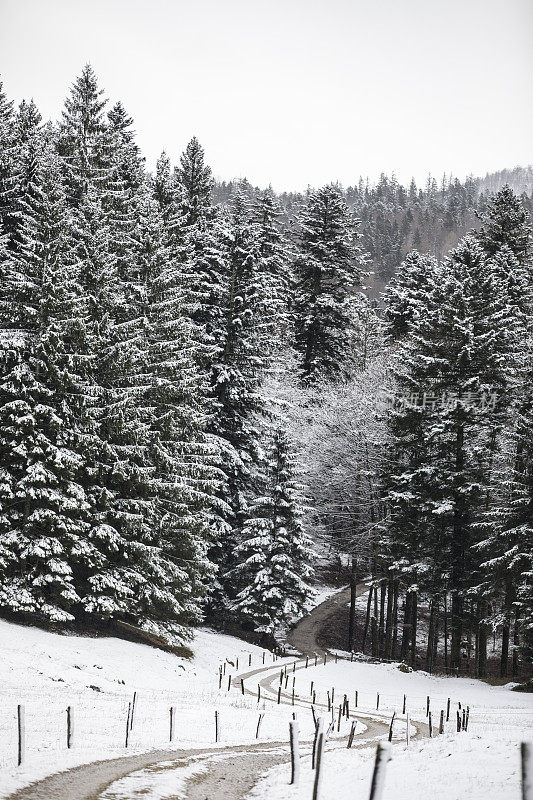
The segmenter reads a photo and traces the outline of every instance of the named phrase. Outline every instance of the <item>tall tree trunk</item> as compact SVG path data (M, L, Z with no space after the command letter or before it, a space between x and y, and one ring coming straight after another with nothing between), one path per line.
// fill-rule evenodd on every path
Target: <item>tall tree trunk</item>
M504 610L504 620L502 634L502 642L500 666L500 677L506 677L508 673L508 665L509 649L512 606L513 599L512 594L512 585L510 577L506 575L505 587Z
M371 633L372 655L375 658L379 657L378 623L378 591L377 586L374 586L373 591L373 612L371 622Z
M418 614L417 599L417 592L413 592L411 624L411 665L415 670L417 667L417 618Z
M451 610L451 637L450 660L450 665L452 669L459 669L461 664L461 648L463 617L463 610L464 602L462 597L455 590L452 595Z
M387 589L387 584L385 580L382 580L380 586L380 598L379 621L379 657L383 657L385 646L385 605Z
M448 642L448 610L447 595L447 591L445 591L444 596L444 607L443 611L444 619L444 649L445 671L448 675L449 667Z
M408 658L411 626L412 606L412 593L409 591L406 595L404 607L404 615L401 650L401 660L405 662Z
M452 549L451 555L452 571L451 641L451 666L453 670L461 667L461 641L463 629L463 616L464 612L463 587L465 568L466 534L464 499L460 487L456 486L454 490L454 503ZM455 474L460 483L463 478L465 456L464 451L464 425L459 421L456 429L455 452Z
M481 678L486 677L487 671L487 625L484 619L486 615L486 604L483 600L478 605L478 627L476 660L477 662L477 676Z
M394 590L394 581L390 578L388 582L387 593L386 629L385 635L384 658L390 660L392 656L393 620Z
M517 610L515 614L513 637L512 667L512 675L514 678L518 677L519 671L519 650L520 638L519 634L520 626L520 622L518 612Z
M399 584L397 578L394 582L393 599L393 607L392 622L393 630L391 650L391 658L395 660L397 650L398 628L398 606Z
M502 636L502 641L500 665L500 677L506 677L508 670L509 641L510 635L510 625L507 617L503 625Z
M426 669L431 675L433 667L433 643L434 635L435 613L435 607L434 598L432 598L430 602L430 612L427 643L426 652Z
M356 599L357 577L357 561L356 556L352 555L350 582L350 612L349 625L348 648L351 653L355 648L355 621Z
M436 597L434 600L434 623L433 640L432 653L431 657L433 670L436 670L437 662L439 635L440 609L440 598Z
M368 593L365 622L362 644L362 652L364 653L370 623L371 609L372 600L373 592L372 586L370 586L368 592Z

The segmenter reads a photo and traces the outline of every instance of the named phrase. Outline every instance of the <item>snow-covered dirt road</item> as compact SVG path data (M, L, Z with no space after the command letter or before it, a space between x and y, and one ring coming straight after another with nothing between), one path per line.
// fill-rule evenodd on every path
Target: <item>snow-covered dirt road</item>
M255 784L259 776L274 765L287 764L289 756L288 744L284 742L276 743L272 741L239 746L197 749L169 750L163 749L141 754L87 764L53 775L22 789L10 796L15 800L129 800L141 792L151 798L171 798L185 795L192 800L237 800L246 796ZM244 681L245 694L257 697L259 684L263 703L277 706L280 664L287 664L287 659L233 676L232 683L238 689ZM314 632L319 630L329 613L345 600L346 590L322 603L297 625L291 637L291 644L307 654L316 651ZM359 721L355 748L387 735L389 725L386 720L358 714ZM284 690L279 698L281 704L294 704L294 712L310 714L310 699L299 695L293 700L292 694ZM296 659L289 665L294 674L305 668L305 659ZM328 743L328 748L346 747L342 736ZM302 741L302 755L310 754L311 740ZM326 704L318 702L315 706L316 713L327 713ZM181 787L179 794L174 794L174 787ZM315 671L310 665L308 675ZM352 710L351 719L356 719Z

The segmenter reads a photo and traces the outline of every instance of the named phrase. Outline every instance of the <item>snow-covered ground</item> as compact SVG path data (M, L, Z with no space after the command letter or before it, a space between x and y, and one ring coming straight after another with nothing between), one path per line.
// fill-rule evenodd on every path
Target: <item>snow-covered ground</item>
M170 746L170 706L176 707L173 748L215 746L215 710L219 711L220 745L254 743L258 714L263 709L252 696L241 694L237 686L227 692L228 676L237 672L235 659L239 658L239 672L246 672L251 655L252 669L262 666L264 652L266 664L272 663L272 654L238 639L202 629L197 631L193 646L194 658L189 661L150 647L114 638L95 638L61 635L0 620L0 797L4 797L22 785L62 769L96 760ZM285 739L291 713L289 707L268 703L261 728L261 741L279 741ZM17 766L17 704L25 707L26 746L24 764ZM125 738L128 704L133 702L134 691L136 695L133 725L126 751ZM67 749L66 708L71 706L73 729L72 749ZM222 688L219 692L219 665L226 663ZM285 662L277 659L275 669Z
M264 742L285 742L293 707L261 702L234 686L227 692L228 677L268 665L272 666L272 690L277 691L279 667L295 658L274 661L271 654L235 638L204 630L197 631L191 662L146 646L112 638L91 638L56 634L0 621L0 798L32 780L82 763L160 748L199 748L195 762L140 772L111 786L107 800L129 798L135 786L149 800L175 795L186 779L206 767L202 749L215 747L215 709L219 713L220 739L216 746L254 745L258 714L264 710L260 739ZM327 664L310 659L308 669L288 670L287 693L291 692L294 679L296 697L308 701L313 688L318 702L326 702L333 688L336 708L346 693L353 711L356 691L359 711L387 721L396 710L394 758L388 767L384 800L405 800L428 793L434 800L485 799L489 791L502 800L519 800L519 742L532 736L533 697L466 678L440 678L420 672L403 674L396 666L328 659ZM322 800L368 795L375 747L345 750L335 735L326 756ZM302 760L301 787L287 786L287 766L275 768L257 784L253 796L261 800L309 800L313 775L307 754ZM444 735L431 739L413 739L408 749L404 743L403 695L413 722L426 722L426 699L429 694L435 726L450 697L451 715ZM25 706L26 734L25 761L17 767L17 706ZM458 733L454 730L457 705L470 707L469 731ZM310 739L312 732L312 715L307 708L298 710L302 741ZM66 749L66 707L72 707L73 747ZM135 691L136 695L134 721L125 750L126 719ZM173 745L169 741L169 707L176 707ZM264 673L245 680L245 688L255 690ZM219 666L225 664L222 686L219 690ZM348 722L342 722L341 735L348 733ZM314 602L325 599L326 589ZM209 756L210 768L217 763Z
M533 738L533 699L531 695L511 691L510 686L492 687L480 681L466 678L441 678L421 672L403 673L394 665L339 661L330 662L299 674L313 680L314 689L318 689L317 700L324 700L328 691L335 690L335 703L346 693L352 705L358 690L358 706L364 711L376 710L378 690L380 692L379 711L391 715L395 710L398 715L397 733L401 736L405 729L402 714L404 693L406 697L406 709L414 720L426 721L426 702L429 694L434 724L438 726L441 708L445 711L450 697L450 721L445 726L445 734L431 739L412 740L408 748L403 741L394 745L392 761L388 764L384 800L407 800L428 795L434 800L484 800L488 797L497 797L501 800L520 800L520 763L519 742ZM376 746L355 750L335 749L326 754L321 800L368 796ZM252 795L255 800L307 800L311 796L313 776L308 759L303 760L300 787L288 787L284 768L274 768L256 787ZM456 733L456 713L459 703L470 708L468 732Z

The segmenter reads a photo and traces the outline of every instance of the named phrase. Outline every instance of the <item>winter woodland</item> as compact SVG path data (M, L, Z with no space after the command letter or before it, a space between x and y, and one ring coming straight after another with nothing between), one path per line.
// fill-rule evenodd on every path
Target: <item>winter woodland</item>
M466 650L475 675L486 676L489 644L496 636L499 675L517 675L531 660L533 645L533 259L530 170L462 182L450 178L405 188L384 175L378 185L325 186L302 195L281 195L242 183L215 183L199 142L193 137L174 166L163 152L153 173L146 169L128 113L120 102L109 104L89 65L73 83L58 123L44 123L33 101L14 106L0 86L0 612L9 619L106 629L121 621L182 644L202 619L268 645L304 611L320 553L328 546L348 560L351 585L370 580L362 649L372 656L455 672L463 670ZM344 649L355 650L355 602Z

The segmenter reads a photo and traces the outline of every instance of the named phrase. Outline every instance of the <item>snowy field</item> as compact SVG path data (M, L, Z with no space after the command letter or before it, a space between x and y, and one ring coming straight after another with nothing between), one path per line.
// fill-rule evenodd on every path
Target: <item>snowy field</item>
M292 672L293 657L273 662L271 654L237 639L200 629L193 644L194 658L190 661L145 646L117 639L64 636L0 621L2 656L0 663L0 798L31 781L78 764L161 748L199 748L195 763L168 764L164 770L144 770L111 786L104 800L126 799L144 786L142 797L152 800L173 796L189 777L208 767L202 748L254 745L259 712L264 712L260 742L285 742L293 707L274 704L281 666L288 665L282 691L290 697L294 680L296 703L309 701L314 690L317 703L327 703L327 693L334 694L335 716L345 693L353 712L356 693L360 713L387 722L396 710L393 759L388 768L384 800L408 800L426 793L436 800L484 797L496 791L500 800L520 798L519 742L532 737L533 705L531 696L466 678L440 678L420 672L404 674L395 666L327 659ZM375 746L346 750L335 731L326 754L322 800L368 796ZM304 746L300 787L288 787L286 765L271 770L255 787L253 797L259 800L310 800L312 776L308 747ZM428 694L435 727L450 697L450 719L444 735L431 739L412 739L408 749L405 743L404 694L412 722L426 722L426 701ZM245 679L245 688L256 691L258 681L262 680L262 703L249 694L242 695L238 684L227 691L229 677L236 674L242 674L270 664L272 671ZM26 730L25 761L17 767L17 703L25 706ZM313 729L309 707L297 709L302 741L310 741ZM455 732L455 715L459 705L470 708L469 732ZM66 749L66 706L72 707L73 729L72 749ZM126 751L125 738L127 714L136 691L134 720ZM170 744L169 709L175 706L174 741ZM220 737L215 745L215 709L219 713ZM219 666L225 664L225 674L219 691ZM340 736L348 734L349 723L343 720ZM217 763L209 756L209 769ZM365 734L362 723L357 733Z
M227 691L228 676L236 673L236 659L239 658L239 672L247 671L251 655L253 668L261 667L264 651L266 664L273 661L271 654L235 638L198 629L193 645L194 659L189 661L150 647L113 638L94 638L60 635L0 620L0 640L2 644L0 663L0 797L4 797L22 785L62 769L99 759L115 757L170 746L170 706L175 707L174 748L215 746L215 709L219 712L220 734L218 746L254 743L259 711L264 710L251 695L242 695L238 686ZM261 727L261 742L286 740L290 708L267 703ZM25 762L17 767L17 704L24 704L26 735ZM128 704L132 703L134 691L136 695L134 719L126 751L125 738ZM67 749L66 708L72 708L73 736L71 749ZM223 686L219 692L219 666L226 662ZM305 733L311 735L311 719L305 723ZM286 661L282 659L275 662L275 670Z
M489 795L504 800L519 800L521 796L519 743L533 738L533 695L514 692L507 686L492 687L480 681L467 678L441 678L421 672L403 673L394 665L329 661L325 666L320 665L309 672L320 702L334 689L335 703L346 693L352 705L357 690L359 708L366 713L376 709L378 691L380 712L391 715L395 710L400 719L395 731L401 739L405 728L402 715L404 693L406 697L406 710L414 720L426 721L426 702L429 694L433 720L438 729L441 708L446 712L448 696L450 700L450 719L442 736L412 740L408 748L403 740L395 744L392 761L388 764L384 800L407 800L428 795L434 800L486 799ZM334 749L326 754L321 800L368 797L376 746L357 750ZM287 786L286 771L282 767L273 769L256 787L253 793L254 800L309 800L312 793L313 774L309 767L309 759L304 759L299 788ZM456 713L459 703L470 708L468 732L456 733Z

